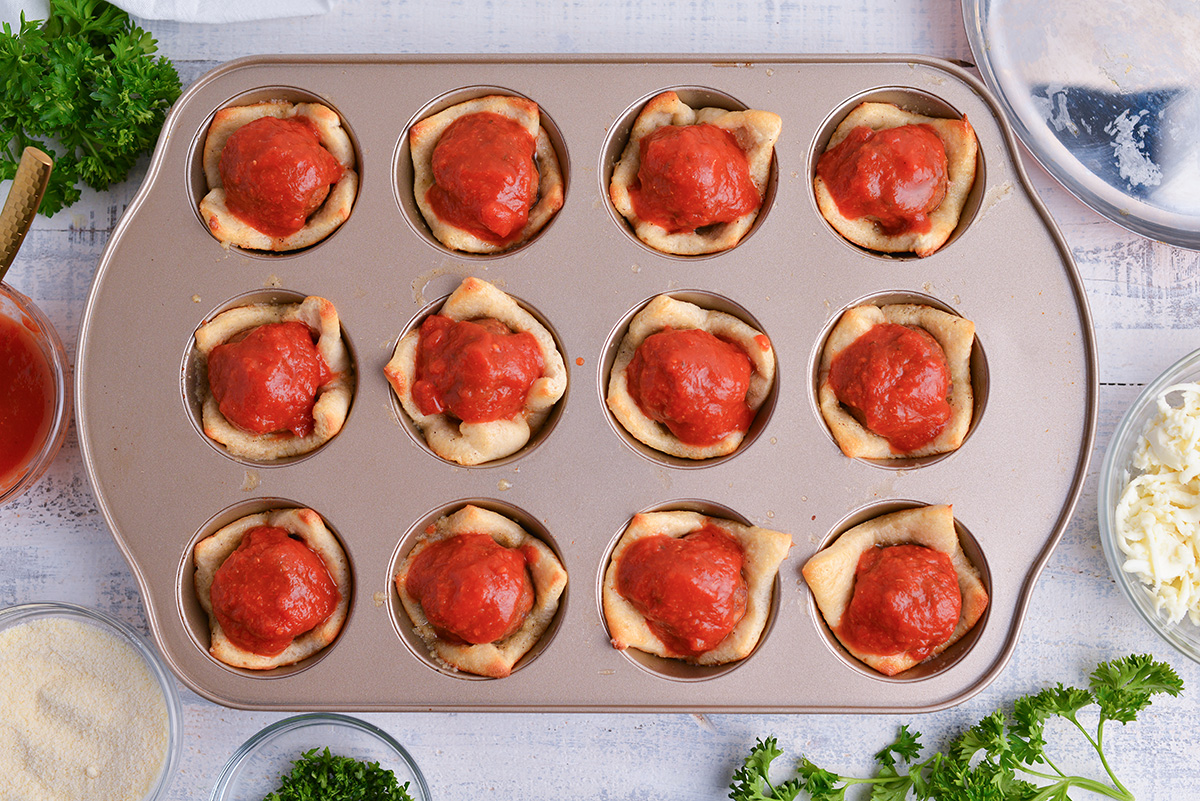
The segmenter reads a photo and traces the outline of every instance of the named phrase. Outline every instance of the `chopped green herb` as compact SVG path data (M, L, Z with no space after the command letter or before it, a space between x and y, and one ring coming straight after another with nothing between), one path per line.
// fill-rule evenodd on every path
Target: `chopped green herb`
M822 769L802 756L795 777L774 787L767 776L771 764L781 753L773 736L757 742L741 769L734 773L729 797L735 801L793 801L804 793L814 801L844 801L851 786L868 785L870 801L902 801L907 798L964 801L1063 801L1071 788L1080 788L1123 801L1134 801L1134 795L1114 776L1104 752L1104 728L1106 721L1131 722L1160 693L1178 696L1184 683L1171 667L1142 654L1099 664L1089 678L1089 690L1059 685L1016 700L1011 718L997 710L954 740L948 749L921 761L920 735L903 725L895 741L876 754L876 773L870 778L847 777ZM1043 723L1054 715L1066 719L1080 731L1099 756L1107 781L1067 775L1058 769L1047 754ZM1079 711L1094 704L1100 708L1094 736L1077 720Z
M365 763L350 757L332 755L327 747L321 752L315 748L306 752L294 762L292 771L283 777L279 789L267 795L262 801L414 801L408 792L408 781L401 786L391 770L381 768L377 762Z
M182 91L179 77L172 63L164 57L154 58L158 42L147 32L133 24L127 13L101 0L50 0L50 18L44 22L22 18L17 32L6 22L0 35L0 180L13 178L25 146L33 145L47 152L56 162L39 211L47 217L80 199L80 182L100 191L125 178L139 156L155 144L169 108Z

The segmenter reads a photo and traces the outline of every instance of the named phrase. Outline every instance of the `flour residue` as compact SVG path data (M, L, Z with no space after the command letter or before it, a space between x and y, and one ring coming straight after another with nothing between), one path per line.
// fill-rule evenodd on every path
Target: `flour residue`
M438 266L415 277L411 284L413 300L419 305L425 305L431 298L435 298L449 294L471 273L467 265L457 264ZM498 285L499 282L492 281Z
M1031 98L1039 113L1053 129L1059 132L1067 131L1074 135L1078 135L1080 131L1079 125L1072 119L1068 108L1066 87L1052 84L1047 86L1045 97L1035 96ZM1083 121L1084 128L1090 134L1091 128Z
M1012 182L1007 180L988 190L982 201L977 215L977 219L983 219L993 208L1013 195L1014 187Z
M1146 109L1131 115L1130 110L1123 110L1103 131L1112 137L1111 144L1120 176L1132 186L1157 186L1162 182L1163 174L1159 166L1152 161L1146 151L1145 139L1150 127L1143 121L1149 113Z
M243 482L240 489L244 492L249 492L253 491L259 486L260 480L257 471L247 469L245 470Z

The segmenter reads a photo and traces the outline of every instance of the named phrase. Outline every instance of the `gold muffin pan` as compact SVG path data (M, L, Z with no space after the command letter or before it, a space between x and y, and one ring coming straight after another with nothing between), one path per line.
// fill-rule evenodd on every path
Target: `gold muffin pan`
M1012 653L1035 582L1078 499L1094 434L1096 411L1095 349L1086 300L1068 250L1021 169L1012 135L981 83L951 63L924 57L520 57L280 56L234 60L198 80L177 103L167 121L142 188L118 225L97 270L82 322L75 382L84 462L102 511L139 582L154 640L185 685L220 704L255 709L683 711L888 711L937 709L962 701L994 680ZM432 455L399 408L381 371L401 335L428 314L469 274L497 284L548 326L566 359L570 385L549 423L525 449L507 459L467 469ZM704 668L611 648L599 600L608 554L634 513L681 507L788 532L795 542L776 582L770 619L757 651L737 664ZM311 295L329 298L339 312L357 375L356 394L343 432L312 454L270 465L232 459L199 429L193 333L200 324L230 305ZM992 606L974 631L944 654L887 679L856 662L832 638L799 574L804 561L843 530L878 514L926 503L952 503L965 549L984 577ZM847 458L837 449L817 410L815 381L822 343L841 311L861 302L926 302L975 321L975 418L967 442L952 455L882 464ZM418 531L470 501L506 514L557 551L571 577L554 624L508 678L486 680L450 672L431 660L404 613L391 580ZM764 208L749 235L733 250L700 258L662 255L639 242L608 201L607 182L638 109L651 97L670 88L691 104L769 110L784 119ZM722 459L691 463L652 451L628 436L604 406L609 367L630 317L660 292L735 314L770 336L777 355L776 385L739 451ZM230 669L207 654L208 625L192 588L192 547L223 524L263 508L313 507L339 538L351 562L354 586L348 623L331 647L295 666L263 672ZM356 149L361 184L351 217L325 241L299 252L272 254L221 247L195 209L206 189L199 161L207 125L218 108L266 99L319 100L340 113ZM869 253L845 241L819 216L810 186L816 159L839 119L861 100L888 100L920 113L969 116L980 142L978 178L959 227L943 249L925 259ZM499 91L536 100L565 172L567 200L555 219L532 241L503 255L475 256L449 251L433 238L415 206L406 132L412 123L458 101Z

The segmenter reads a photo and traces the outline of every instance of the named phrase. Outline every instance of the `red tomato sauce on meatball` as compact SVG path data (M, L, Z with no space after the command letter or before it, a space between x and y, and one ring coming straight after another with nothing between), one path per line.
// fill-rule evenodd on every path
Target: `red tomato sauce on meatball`
M465 422L478 423L512 418L522 412L532 385L544 372L544 360L536 338L529 332L513 333L503 322L490 318L471 321L455 321L441 315L431 315L421 325L416 362L416 376L412 391L413 398L423 415L447 413Z
M240 127L226 141L218 165L226 197L226 204L235 217L256 230L273 237L286 237L302 229L310 216L324 203L332 185L342 178L344 167L321 145L315 125L304 116L281 119L267 115Z
M342 597L323 560L305 544L279 527L259 526L247 532L238 547L228 556L215 573L210 596L214 613L225 634L233 644L249 652L270 657L283 652L296 637L315 628L332 614Z
M533 605L534 590L527 568L529 557L522 549L505 548L485 533L469 532L431 542L414 557L403 588L420 603L426 617L441 639L454 643L484 644L499 641L511 635L522 626Z
M636 180L630 191L633 208L639 218L658 225L670 233L692 232L701 227L733 221L760 207L762 201L759 192L750 176L748 160L733 134L722 128L709 124L692 125L667 125L656 129L640 141L640 164Z
M250 433L262 434L289 430L299 437L308 436L314 429L313 408L318 389L332 379L332 375L316 347L308 326L298 321L264 324L250 330L244 337L216 346L207 357L210 388L222 414L230 423Z
M740 347L701 329L673 329L669 327L648 337L640 344L626 370L626 380L630 395L647 417L664 424L681 441L689 445L702 446L718 442L731 433L747 431L755 414L745 402L753 369L750 359Z
M433 151L432 168L435 182L425 196L438 217L486 242L499 245L507 244L520 236L537 196L539 177L535 162L536 142L526 129L514 120L493 112L479 112L461 116L445 129Z
M748 592L747 582L742 573L745 558L740 543L719 527L708 524L679 538L657 535L639 538L624 549L617 566L616 589L645 619L652 632L674 652L688 656L698 656L717 647L745 615Z
M899 453L914 451L933 441L943 429L951 416L948 394L950 385L949 369L944 352L935 339L926 331L897 324L884 323L874 326L837 354L832 361L828 380L839 402L860 413L868 429L889 441L893 450Z
M961 595L953 564L946 554L923 546L904 544L878 548L870 548L861 555L856 569L853 595L839 627L838 637L861 652L883 656L908 653L919 662L952 637L961 611Z
M928 215L942 203L947 188L947 157L944 144L932 127L921 123L876 131L866 126L856 127L837 145L824 153L818 161L817 174L824 182L842 215L848 219L873 218L885 234L926 233L931 225Z

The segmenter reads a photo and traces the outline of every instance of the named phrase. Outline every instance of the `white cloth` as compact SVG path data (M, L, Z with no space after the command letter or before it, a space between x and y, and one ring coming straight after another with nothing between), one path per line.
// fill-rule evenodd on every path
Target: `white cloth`
M128 12L133 17L146 20L168 20L193 23L223 23L275 18L317 15L326 13L332 9L337 0L117 0L113 4ZM0 23L9 22L15 32L18 28L22 10L27 20L45 20L49 12L49 0L0 0Z
M6 23L10 24L14 34L19 31L20 20L22 11L27 20L44 20L48 17L49 9L49 0L0 0L0 26Z
M275 18L317 15L327 13L333 6L336 0L216 0L122 0L115 0L114 4L125 10L134 17L151 20L169 20L198 23L223 23Z

